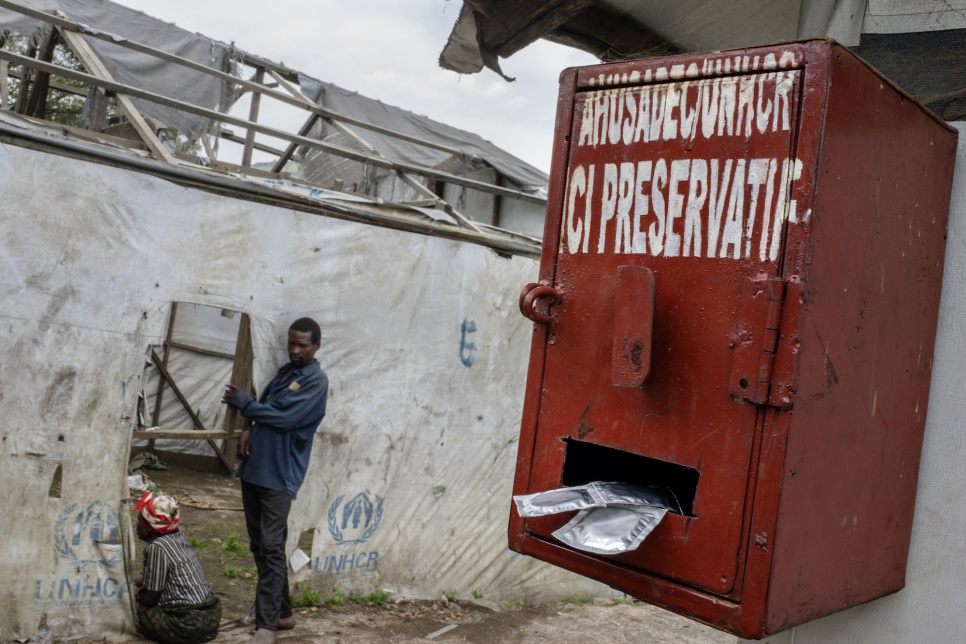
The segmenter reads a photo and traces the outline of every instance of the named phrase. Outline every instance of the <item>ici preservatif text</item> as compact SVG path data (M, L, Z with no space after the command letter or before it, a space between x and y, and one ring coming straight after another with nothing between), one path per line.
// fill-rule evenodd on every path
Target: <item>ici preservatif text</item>
M658 257L703 257L775 261L779 249L784 222L798 222L795 200L789 198L791 183L801 177L802 162L788 156L799 72L791 70L584 92L578 97L564 208L561 251L572 254L591 253L642 254Z

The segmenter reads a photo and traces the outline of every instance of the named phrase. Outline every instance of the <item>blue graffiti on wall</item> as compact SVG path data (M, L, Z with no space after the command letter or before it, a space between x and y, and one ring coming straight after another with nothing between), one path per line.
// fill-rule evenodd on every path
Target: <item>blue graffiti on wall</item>
M53 536L54 548L59 556L75 564L76 575L69 577L53 576L35 581L35 600L46 605L103 607L126 604L125 596L129 591L126 580L114 578L108 570L117 567L122 563L124 555L119 538L120 534L117 510L108 503L98 500L78 512L78 503L71 504L63 510L54 523ZM82 574L82 568L94 566L93 573Z
M322 574L346 575L350 574L369 575L375 574L378 563L379 551L364 552L354 553L345 553L337 555L329 555L321 557L316 557L313 567L314 572Z
M328 512L328 527L330 533L337 544L360 544L369 539L378 527L383 511L382 501L381 497L375 495L375 503L364 493L359 493L343 505L344 494L337 497ZM342 505L341 514L338 508Z
M463 365L469 368L473 365L474 361L473 355L476 350L476 344L469 341L469 336L477 331L477 327L474 321L464 320L461 326L461 338L459 356Z
M119 526L117 512L110 504L99 500L91 504L84 510L76 512L77 504L71 504L59 515L54 526L54 548L61 557L69 559L82 567L92 564L108 568L113 568L123 561L123 549L119 547ZM98 544L109 544L102 550Z
M383 499L378 496L371 497L364 493L360 493L343 503L345 495L338 496L328 510L328 530L337 545L345 547L366 542L377 530L381 520L383 511ZM370 575L375 574L379 556L379 551L364 551L362 552L342 552L338 554L316 557L312 567L315 573L342 575L353 574Z
M41 603L51 603L62 606L98 606L121 605L128 592L128 583L124 580L120 580L110 577L93 579L88 577L80 578L62 578L54 577L49 579L49 586L44 580L37 580L35 590L35 600Z

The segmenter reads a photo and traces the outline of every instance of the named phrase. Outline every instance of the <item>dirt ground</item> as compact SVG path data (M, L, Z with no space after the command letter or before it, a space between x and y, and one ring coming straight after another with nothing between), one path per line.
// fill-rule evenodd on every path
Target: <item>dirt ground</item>
M296 629L279 633L281 643L304 642L342 644L381 642L403 643L433 641L454 643L503 644L542 642L561 644L596 642L631 642L651 644L734 644L734 637L660 609L626 599L570 597L548 604L526 605L519 601L497 604L484 599L460 599L416 600L382 595L320 597L295 588L292 598L306 605L296 610ZM238 483L230 476L195 472L170 466L167 470L145 470L162 491L174 495L181 505L183 526L217 595L222 601L224 619L217 643L238 644L249 641L253 628L246 620L253 600L256 578L254 563L249 554ZM140 570L140 541L135 569ZM134 501L141 493L132 492Z

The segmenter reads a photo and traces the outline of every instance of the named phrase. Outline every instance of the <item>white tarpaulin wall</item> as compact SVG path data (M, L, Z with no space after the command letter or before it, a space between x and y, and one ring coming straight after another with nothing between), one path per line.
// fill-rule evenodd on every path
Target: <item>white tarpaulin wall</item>
M252 320L256 384L261 388L283 360L286 325L303 314L316 318L323 329L320 359L330 378L329 412L318 434L307 480L292 510L290 550L303 530L316 530L310 564L297 575L317 585L336 584L347 589L385 588L409 597L438 597L443 590L478 591L493 599L550 599L569 594L606 592L603 586L507 551L505 536L531 326L517 311L517 293L537 273L534 260L502 258L482 247L294 212L183 188L153 176L0 144L0 299L0 460L0 511L0 640L42 636L45 624L55 637L123 637L132 627L125 563L118 543L131 543L126 473L138 391L149 347L161 345L173 300L248 312ZM218 392L224 374L212 374Z

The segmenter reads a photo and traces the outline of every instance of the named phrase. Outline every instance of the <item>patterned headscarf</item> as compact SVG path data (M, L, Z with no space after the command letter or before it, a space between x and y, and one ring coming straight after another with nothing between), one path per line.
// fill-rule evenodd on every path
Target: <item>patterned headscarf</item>
M165 534L177 530L179 526L179 511L177 503L173 497L166 495L154 496L150 491L146 491L136 505L136 509L154 531Z

